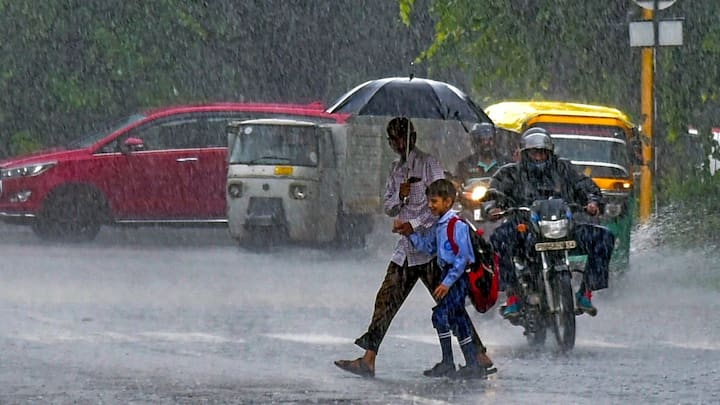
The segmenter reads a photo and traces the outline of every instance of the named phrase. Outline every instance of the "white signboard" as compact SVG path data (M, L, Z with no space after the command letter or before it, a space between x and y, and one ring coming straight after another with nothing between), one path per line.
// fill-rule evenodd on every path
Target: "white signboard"
M683 41L682 24L682 20L662 20L658 22L658 34L659 38L657 44L661 46L677 46L682 45ZM631 47L651 47L655 45L653 23L652 21L640 21L638 22L631 22L629 26L630 42Z

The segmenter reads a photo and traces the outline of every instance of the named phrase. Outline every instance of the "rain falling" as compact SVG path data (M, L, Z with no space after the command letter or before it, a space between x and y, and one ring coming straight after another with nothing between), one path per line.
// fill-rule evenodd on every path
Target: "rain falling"
M503 403L611 404L620 403L701 404L720 403L720 257L717 252L718 205L720 33L716 0L674 1L615 0L602 2L465 0L213 1L166 0L151 2L61 0L53 2L0 2L0 285L0 403L321 403L406 404ZM494 306L482 313L461 288L465 268L499 278L501 291ZM454 230L481 228L485 237L458 241L487 247L460 262L457 281L445 257L466 258L442 219L451 208L464 218ZM560 218L542 217L541 201L568 200ZM539 173L549 166L572 171L515 183L512 173ZM420 236L445 243L425 258L417 249ZM527 250L506 250L505 231L527 242ZM404 283L419 278L404 302L395 274ZM437 189L439 178L451 179L452 199ZM463 344L464 312L483 344L469 331ZM401 305L389 326L377 320ZM448 364L446 340L452 330L449 369L432 365ZM582 223L595 231L581 237ZM447 296L432 298L445 285Z

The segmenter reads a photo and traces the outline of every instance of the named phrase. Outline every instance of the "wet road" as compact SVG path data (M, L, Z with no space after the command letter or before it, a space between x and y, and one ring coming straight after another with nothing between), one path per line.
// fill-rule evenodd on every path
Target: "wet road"
M364 379L342 372L331 363L334 359L358 357L362 352L351 343L368 324L374 296L384 273L393 238L380 232L372 238L367 249L336 254L326 250L290 247L255 253L237 248L222 230L103 230L97 242L81 245L42 244L25 228L0 226L0 403L351 403L390 404L501 403L606 404L623 403L690 404L720 403L720 255L716 251L670 252L652 245L652 229L635 236L632 270L608 290L596 294L594 300L600 311L596 318L579 317L576 349L568 355L557 354L551 345L539 351L529 349L520 329L502 322L497 313L472 315L500 372L485 381L459 382L424 378L421 371L439 360L439 348L430 321L431 298L420 284L397 316L378 358L376 379Z

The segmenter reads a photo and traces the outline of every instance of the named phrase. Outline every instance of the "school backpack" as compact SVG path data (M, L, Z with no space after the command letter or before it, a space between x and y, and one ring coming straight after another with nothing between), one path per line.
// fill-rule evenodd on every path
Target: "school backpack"
M447 229L447 236L453 251L456 255L459 250L458 246L454 239L454 232L456 221L464 221L468 226L468 230L473 251L476 263L469 264L466 272L469 283L469 297L475 308L478 312L484 313L492 307L496 302L498 297L499 283L499 257L493 250L492 245L482 237L483 233L482 229L477 229L466 221L454 215L449 221Z

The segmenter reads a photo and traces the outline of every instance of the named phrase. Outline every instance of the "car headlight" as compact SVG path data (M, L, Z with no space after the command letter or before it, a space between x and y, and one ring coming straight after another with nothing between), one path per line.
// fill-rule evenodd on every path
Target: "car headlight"
M0 176L5 179L6 178L30 177L39 175L43 173L53 167L58 163L56 162L46 162L40 163L27 165L18 167L13 167L7 168L0 170Z
M562 220L546 221L543 220L539 221L540 231L543 236L550 239L555 239L562 238L567 236L568 230L568 219L560 219Z

